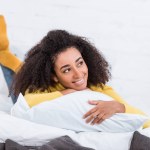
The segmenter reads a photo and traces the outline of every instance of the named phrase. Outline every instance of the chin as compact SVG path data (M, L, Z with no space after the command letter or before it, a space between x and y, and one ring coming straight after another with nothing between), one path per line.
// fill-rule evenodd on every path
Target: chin
M87 85L83 86L74 88L75 90L79 91L83 90L87 88Z

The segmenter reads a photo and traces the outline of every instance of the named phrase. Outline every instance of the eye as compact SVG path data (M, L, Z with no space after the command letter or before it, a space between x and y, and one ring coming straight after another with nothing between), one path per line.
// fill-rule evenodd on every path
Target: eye
M66 68L63 72L63 73L67 73L72 69L69 68L67 70Z
M79 67L82 66L84 62L82 61L81 60L77 66Z

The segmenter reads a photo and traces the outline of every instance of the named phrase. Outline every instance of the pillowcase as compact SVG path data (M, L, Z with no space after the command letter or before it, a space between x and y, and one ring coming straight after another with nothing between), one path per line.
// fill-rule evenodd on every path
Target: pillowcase
M11 110L11 115L29 120L38 123L52 126L60 128L72 130L77 132L86 131L93 131L114 132L127 132L134 131L140 128L144 123L147 119L147 117L141 115L133 114L118 113L114 115L108 119L104 120L101 124L93 125L87 124L83 118L82 118L84 114L95 106L93 105L88 104L88 100L111 100L112 98L101 93L88 90L82 90L84 91L79 91L69 94L63 96L51 101L47 101L35 106L31 108L29 107L24 98L22 95L20 95L17 102L13 107Z

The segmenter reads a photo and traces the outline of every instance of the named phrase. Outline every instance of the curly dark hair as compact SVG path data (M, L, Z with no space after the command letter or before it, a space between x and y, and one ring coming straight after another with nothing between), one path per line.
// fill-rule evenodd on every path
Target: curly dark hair
M26 54L24 63L23 64L21 68L16 75L12 85L12 90L15 95L17 95L21 92L24 96L26 90L28 89L30 94L31 93L37 91L37 90L42 92L43 91L48 90L46 91L51 92L49 87L55 87L57 83L52 78L55 73L54 68L54 64L57 57L60 53L64 51L68 48L70 47L74 47L79 50L88 68L88 87L92 85L98 85L102 88L104 84L108 81L111 76L109 69L110 69L108 62L105 59L98 49L92 44L84 37L74 35L64 30L52 30L35 46Z

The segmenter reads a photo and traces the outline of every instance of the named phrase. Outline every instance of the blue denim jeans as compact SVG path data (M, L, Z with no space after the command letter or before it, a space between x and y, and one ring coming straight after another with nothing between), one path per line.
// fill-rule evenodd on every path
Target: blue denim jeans
M2 69L2 71L4 75L4 77L6 81L8 88L9 90L13 79L13 74L14 76L15 72L8 68L2 65L0 65ZM12 94L10 95L11 97L14 104L17 100L17 96L16 96Z

